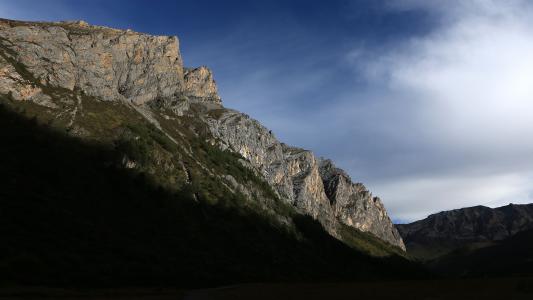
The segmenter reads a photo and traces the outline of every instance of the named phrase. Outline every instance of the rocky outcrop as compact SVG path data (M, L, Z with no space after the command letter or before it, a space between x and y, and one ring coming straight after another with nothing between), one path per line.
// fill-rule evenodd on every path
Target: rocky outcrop
M183 90L184 85L182 61L177 38L170 36L154 36L138 33L128 30L120 30L97 26L90 26L84 22L31 23L4 20L0 22L0 42L5 54L10 56L27 69L38 81L47 86L64 88L70 90L79 89L87 94L107 101L126 100L136 104L141 104L159 98L170 98Z
M336 234L334 217L322 184L317 160L313 154L309 151L288 146L279 142L269 130L248 116L237 111L223 109L216 118L208 118L208 124L213 136L223 142L225 146L239 153L246 159L251 162L276 190L282 198L301 210L319 220L332 234Z
M390 219L380 199L375 197L360 183L353 184L351 179L343 170L336 168L330 160L317 159L311 151L288 146L279 142L270 131L255 120L244 114L232 110L222 109L215 116L208 118L208 124L212 134L229 148L239 153L257 168L282 197L305 213L310 215L319 220L332 235L338 236L337 228L340 223L371 233L395 246L405 249L402 239Z
M394 227L380 200L372 195L362 184L354 184L345 172L335 167L331 161L318 158L310 151L285 145L277 140L272 132L245 114L222 107L212 72L205 67L184 69L176 37L148 35L127 30L120 30L97 26L91 26L84 22L25 22L0 20L0 93L11 96L15 100L29 100L48 107L58 107L51 99L50 89L54 90L54 98L60 97L56 90L92 96L103 101L123 102L131 105L154 125L157 121L151 112L164 112L167 120L187 114L205 123L214 143L241 154L249 163L274 189L278 196L304 213L318 220L333 235L340 238L339 225L343 224L370 233L404 250L403 241ZM74 107L71 113L70 126L81 107Z
M320 160L320 172L328 199L329 199L335 215L338 220L343 223L366 232L370 232L391 244L396 245L404 249L401 236L392 223L381 200L377 197L373 197L366 187L361 183L353 183L351 179L343 170L336 167L331 160L325 159Z
M184 90L185 95L193 99L199 99L202 101L212 102L217 103L221 103L221 100L218 94L217 87L212 74L211 70L204 66L192 69L186 68L184 74L185 87Z
M425 219L408 224L397 225L398 230L405 241L408 251L418 254L423 258L433 258L442 255L459 248L474 244L489 244L495 241L500 241L526 230L533 229L533 204L525 205L509 205L493 209L485 206L478 206L441 212L429 216Z
M44 94L41 88L35 86L30 82L26 80L16 71L15 67L11 64L2 56L0 56L0 94L8 95L15 100L20 101L33 101L44 106L56 107L50 100L51 100L50 96Z

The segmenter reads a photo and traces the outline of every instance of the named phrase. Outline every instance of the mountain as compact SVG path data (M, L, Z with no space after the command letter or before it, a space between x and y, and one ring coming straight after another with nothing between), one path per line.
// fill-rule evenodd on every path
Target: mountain
M479 206L446 211L431 215L424 219L413 223L396 225L406 244L408 252L414 256L426 260L436 258L461 248L475 249L493 245L497 242L504 240L524 231L533 229L533 204L521 205L508 204L510 205L492 209L484 206Z
M0 152L2 182L0 224L3 241L0 250L0 283L53 284L169 284L217 284L232 282L291 279L343 278L404 276L419 272L418 267L405 259L405 246L379 198L375 197L360 183L353 183L349 176L329 160L315 157L312 152L283 144L265 127L245 114L224 107L211 72L207 67L184 68L176 37L156 36L76 22L26 22L1 19L0 24L0 118L3 143Z
M525 230L502 240L493 243L489 246L483 247L471 247L467 246L453 251L428 263L428 266L434 271L442 275L452 276L473 277L512 277L529 276L533 275L533 230Z

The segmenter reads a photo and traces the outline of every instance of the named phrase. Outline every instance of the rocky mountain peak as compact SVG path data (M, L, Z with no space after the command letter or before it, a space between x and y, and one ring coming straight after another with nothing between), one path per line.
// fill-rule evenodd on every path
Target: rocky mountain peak
M213 77L212 71L205 66L202 66L197 68L185 68L184 73L185 89L184 87L185 93L189 98L196 99L200 99L203 101L209 101L217 103L221 103L221 99L218 93L217 87Z
M188 69L185 75L177 36L155 36L139 33L129 30L122 30L99 26L93 26L83 21L47 22L25 22L6 20L0 20L0 44L9 50L7 54L25 67L39 81L44 85L63 88L70 90L78 89L89 95L108 101L122 100L138 105L157 99L170 99L182 94L208 99L216 102L220 102L211 72L206 68Z
M324 158L320 157L322 158L319 158L319 166L321 175L324 180L328 180L334 178L332 177L341 176L351 181L351 179L347 173L343 170L339 168L336 167L332 160Z

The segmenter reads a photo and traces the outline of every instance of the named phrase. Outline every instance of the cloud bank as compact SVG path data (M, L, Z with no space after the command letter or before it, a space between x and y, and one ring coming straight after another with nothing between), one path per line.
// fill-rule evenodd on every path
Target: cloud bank
M382 102L386 99L396 99L384 110L396 117L395 122L387 123L388 131L374 138L398 141L398 152L393 159L383 158L397 168L408 163L397 161L407 159L415 164L408 174L393 172L371 180L374 190L384 198L393 216L400 220L411 220L423 217L430 212L480 204L492 206L531 201L533 158L533 94L533 16L530 3L523 1L474 1L390 1L389 10L423 10L439 19L439 24L430 34L409 39L382 53L375 55L367 49L356 48L346 57L364 78L378 90L373 101Z
M349 31L345 37L333 23L331 30L319 31L302 23L286 12L274 19L284 21L276 25L258 26L255 20L242 19L229 37L205 45L214 52L190 51L196 61L211 61L226 105L248 113L272 129L284 142L314 150L316 154L332 158L356 180L365 183L374 194L382 198L391 216L398 222L413 221L438 211L476 205L498 206L513 203L531 202L533 170L533 141L529 137L533 131L533 48L532 5L526 1L456 0L395 0L372 4L373 15L362 21L362 25L376 19L373 30L386 36L388 26L399 26L410 33L388 40L379 35L373 42L368 34ZM347 9L355 9L357 13L344 12L349 19L365 16L369 8L358 1ZM424 15L431 19L429 23L405 19ZM408 26L425 26L431 26L422 30L410 30ZM269 15L259 23L268 24ZM241 28L253 28L251 34ZM341 41L350 40L348 48Z

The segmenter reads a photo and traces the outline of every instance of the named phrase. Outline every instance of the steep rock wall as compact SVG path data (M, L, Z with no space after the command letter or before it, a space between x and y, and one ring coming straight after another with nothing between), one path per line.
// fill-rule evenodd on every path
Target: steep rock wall
M41 84L73 90L77 88L89 95L108 101L127 100L138 105L157 98L168 98L182 91L183 87L183 65L176 37L162 36L155 36L97 26L90 26L83 22L33 23L28 23L3 20L0 24L0 42L3 48L10 50L6 54L11 55L31 73Z
M246 115L233 110L224 110L217 114L217 118L208 118L209 127L213 135L221 140L228 146L250 161L277 190L282 197L304 212L319 220L332 235L338 236L337 226L339 222L363 231L369 232L386 241L405 250L405 246L401 237L389 217L381 200L374 196L360 183L354 184L344 171L335 167L331 161L316 158L312 152L307 150L291 147L279 142L270 131L255 120Z

